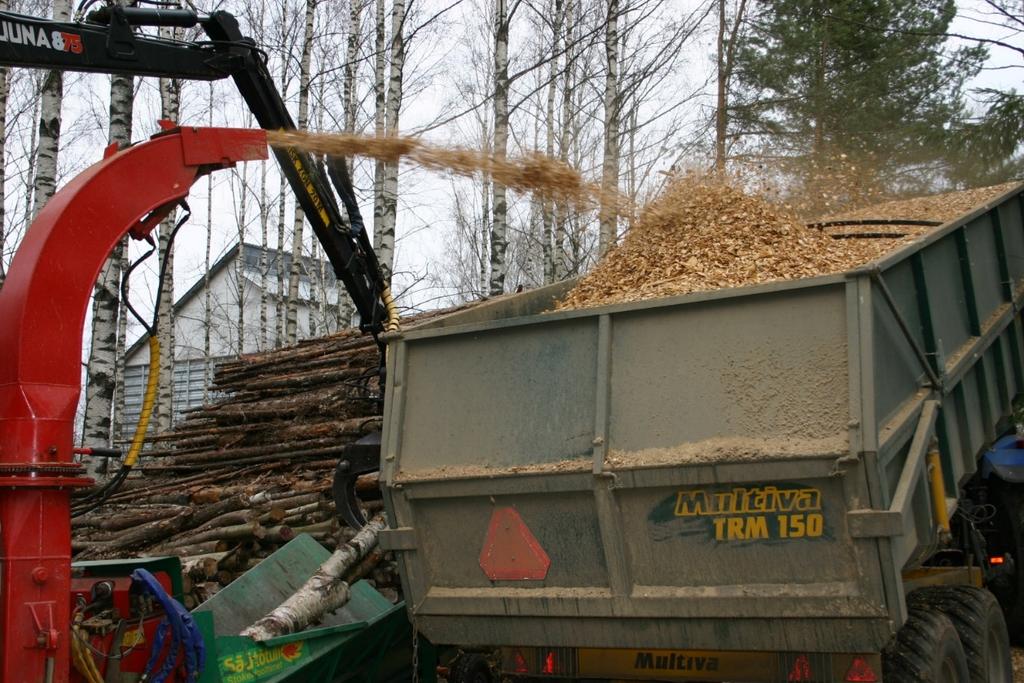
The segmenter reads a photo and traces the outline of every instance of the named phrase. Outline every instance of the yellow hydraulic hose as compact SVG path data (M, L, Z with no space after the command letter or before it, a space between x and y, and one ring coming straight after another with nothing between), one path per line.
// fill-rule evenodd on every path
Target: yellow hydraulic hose
M945 488L941 465L940 455L938 451L930 451L927 455L927 462L930 492L932 501L933 513L936 523L944 533L948 534L950 530L950 522L946 503Z
M144 444L149 423L156 399L159 383L160 353L160 343L155 334L149 337L149 374L139 419L137 424L129 451L123 463L124 467L133 467L137 462Z
M85 679L89 683L103 683L103 678L98 669L92 655L85 646L82 639L87 637L76 623L72 628L71 648L72 658L72 662L75 668Z
M381 294L381 299L389 316L386 322L386 332L396 332L400 330L399 321L399 316L398 311L389 287L385 287Z

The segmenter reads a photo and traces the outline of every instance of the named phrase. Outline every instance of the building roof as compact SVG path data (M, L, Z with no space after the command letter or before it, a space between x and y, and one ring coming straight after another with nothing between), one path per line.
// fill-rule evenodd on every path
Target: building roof
M322 263L325 281L328 286L335 285L337 281L333 268L329 263L303 256L300 263L300 280L308 280L310 272L319 270ZM283 272L286 277L290 273L291 263L291 254L285 251L283 259L279 259L280 253L275 249L267 248L267 277L277 278L279 260L283 262ZM195 283L178 298L173 306L174 314L178 312L203 290L208 278L205 274L197 279ZM208 276L211 281L216 275L234 262L239 252L239 243L234 243L210 268ZM248 269L258 270L260 266L260 257L264 249L260 246L242 242L243 255L243 266ZM146 343L146 338L144 334L125 351L125 358L130 357Z

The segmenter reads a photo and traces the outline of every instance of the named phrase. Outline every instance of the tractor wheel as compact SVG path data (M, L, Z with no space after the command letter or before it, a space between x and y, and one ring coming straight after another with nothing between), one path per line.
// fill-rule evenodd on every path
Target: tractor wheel
M495 679L488 659L479 653L471 653L467 652L459 655L449 668L448 683L494 683Z
M909 609L927 610L931 609L942 613L953 623L966 655L971 683L1012 683L1012 669L1008 631L1001 607L993 594L985 589L968 586L941 586L921 589L911 594L907 600Z
M952 622L939 611L911 609L907 620L894 639L883 652L883 680L887 683L919 683L924 680L933 683L969 683L970 677L964 650Z

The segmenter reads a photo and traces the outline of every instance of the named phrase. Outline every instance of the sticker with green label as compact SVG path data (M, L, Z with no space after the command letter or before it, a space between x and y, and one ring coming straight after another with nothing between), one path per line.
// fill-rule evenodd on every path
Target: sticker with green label
M218 662L223 683L250 683L280 672L305 658L309 652L302 641L296 641L273 647L254 647L219 657Z

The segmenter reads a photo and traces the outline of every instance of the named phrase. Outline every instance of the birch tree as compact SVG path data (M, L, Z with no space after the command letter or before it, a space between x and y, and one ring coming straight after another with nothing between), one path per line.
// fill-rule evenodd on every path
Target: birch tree
M356 93L357 81L358 53L360 44L362 11L365 4L364 0L350 0L348 33L346 46L343 87L343 131L353 135L356 131L356 122L358 107L358 101ZM339 328L350 328L354 307L350 298L339 284L337 298L337 318ZM347 161L349 177L355 178L354 158L349 157Z
M546 95L545 124L545 151L548 157L554 157L555 147L555 109L562 39L562 29L564 13L564 0L554 0L551 21L552 26L549 71ZM544 265L544 283L550 283L556 280L554 237L554 199L544 198L541 205L542 219L542 246Z
M57 167L61 128L61 107L63 99L63 76L61 71L53 70L46 73L41 93L38 146L36 157L35 179L33 191L33 211L31 215L35 217L55 191L57 178ZM54 21L67 21L70 14L70 0L54 0L52 14Z
M604 148L602 168L602 185L603 195L601 205L598 249L600 258L614 245L617 235L617 214L613 204L612 195L618 186L619 172L619 124L620 100L618 91L619 63L619 36L618 32L619 12L619 0L608 0L605 27L605 42L606 74L604 94Z
M238 228L237 236L238 250L234 265L235 271L235 278L238 289L237 293L236 326L237 331L235 352L240 357L245 351L245 305L246 281L244 276L245 260L245 234L247 222L248 192L248 162L242 161L241 166L239 197L236 217ZM298 220L302 220L301 214Z
M374 43L374 135L381 138L386 132L386 86L385 82L386 50L385 0L375 0ZM374 164L374 195L373 218L374 244L378 252L378 259L384 231L384 181L385 169L383 160L377 159Z
M159 229L159 248L161 280L159 289L160 295L156 303L157 309L157 328L160 345L160 368L159 387L156 410L156 421L158 432L168 431L173 425L174 373L175 336L173 310L174 298L174 262L170 239L176 223L176 212L172 211L161 223ZM177 121L180 109L181 82L174 79L160 78L159 83L161 106L161 117L166 120ZM173 36L174 32L169 29L166 33Z
M571 31L579 32L580 4L581 0L565 0L565 25L567 29L565 39L565 67L563 71L561 110L561 128L559 137L558 156L563 163L568 163L573 138L572 133L576 120L574 108L574 98L576 82L577 61L580 50L578 41L569 35ZM569 259L567 248L567 227L571 214L571 209L567 201L555 202L554 225L554 275L556 282L565 279L570 272Z
M302 257L304 214L297 202L294 211L291 258L289 277L286 324L286 339L288 344L294 344L297 339L297 311ZM308 127L310 72L315 22L316 0L305 0L304 29L300 63L298 127L301 131Z
M509 124L508 103L509 80L508 69L508 46L510 13L507 0L496 0L494 23L494 90L493 100L494 120L494 156L499 162L506 156ZM507 270L506 251L508 242L507 205L507 190L504 184L492 179L493 205L490 246L490 274L489 291L492 296L503 294Z
M403 94L403 84L406 48L404 30L406 11L406 0L394 0L392 8L392 28L389 78L385 110L386 135L395 136L399 131L399 123ZM384 164L382 187L382 214L380 239L376 246L381 268L386 281L390 280L393 270L398 194L398 161L391 161Z
M209 387L212 380L211 345L211 335L213 324L211 303L211 250L213 238L213 187L213 173L209 173L207 178L206 235L203 278L204 300L203 350L204 366L203 399L205 404L209 396ZM214 84L211 80L208 85L208 113L207 124L212 127L213 123L214 99Z
M119 344L119 318L121 298L119 288L122 264L126 257L126 238L120 241L107 260L94 289L90 354L88 363L83 435L86 444L94 446L112 446L115 390L124 376L118 377L119 359L117 352ZM125 146L131 143L134 87L134 77L116 75L111 77L109 115L108 143ZM96 476L101 460L91 458L86 465L90 476Z

